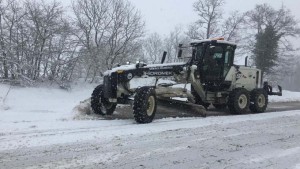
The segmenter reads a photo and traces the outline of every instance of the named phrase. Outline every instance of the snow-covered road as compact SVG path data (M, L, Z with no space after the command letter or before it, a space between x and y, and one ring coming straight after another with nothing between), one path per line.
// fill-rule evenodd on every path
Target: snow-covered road
M130 120L97 121L98 125L95 125L88 128L81 128L75 125L72 129L70 128L51 130L35 130L24 132L20 132L2 133L0 139L1 150L0 151L0 168L115 168L237 168L299 168L300 162L300 111L287 111L252 115L230 116L226 116L202 118L185 118L157 120L153 123L144 125L135 124Z
M89 97L93 86L85 87L79 86L81 90L75 89L70 92L45 88L12 88L4 103L0 104L0 168L6 169L23 168L128 168L218 168L283 168L300 169L300 102L276 103L269 104L268 113L240 115L231 116L225 112L209 111L210 117L203 118L194 114L176 109L165 114L158 113L153 123L142 125L135 123L128 107L119 107L115 115L107 117L78 115L71 110L81 101ZM0 100L4 98L8 90L8 86L0 86ZM290 101L297 101L300 93L292 93L297 97L291 98L285 97Z

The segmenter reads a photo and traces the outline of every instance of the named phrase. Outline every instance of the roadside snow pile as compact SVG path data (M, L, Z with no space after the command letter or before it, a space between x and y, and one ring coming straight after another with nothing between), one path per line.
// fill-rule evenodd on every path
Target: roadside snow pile
M300 92L295 92L284 90L283 91L283 95L281 96L269 96L269 102L289 102L300 101Z
M73 108L77 106L81 107L80 111L83 111L84 107L83 107L78 103L83 100L90 97L91 93L95 86L95 84L76 84L70 91L55 88L35 87L22 87L12 86L9 92L10 85L0 84L0 109L1 115L0 119L4 121L17 121L19 120L32 121L34 120L39 121L48 120L46 121L55 120L70 120L75 116L72 113Z
M90 98L88 99L83 100L85 101L80 101L80 103L74 107L72 113L73 111L73 119L76 120L95 120L104 119L103 116L95 114L92 109L91 107Z
M75 115L74 119L80 119L81 116L89 115L93 113L93 111L91 109L90 99L87 99L83 101L80 101L79 105L78 105L73 108L73 112Z
M9 94L11 88L9 87L11 86L4 85L0 85L0 111L4 111L9 109L9 108L8 104L7 106L5 102L8 94Z

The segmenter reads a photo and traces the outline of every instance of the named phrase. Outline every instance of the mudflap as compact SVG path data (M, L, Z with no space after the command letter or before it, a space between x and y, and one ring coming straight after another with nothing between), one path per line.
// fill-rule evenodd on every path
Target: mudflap
M173 109L171 110L179 111L192 112L194 114L198 115L202 117L206 117L207 113L206 114L206 110L204 106L188 102L184 101L175 100L171 99L163 99L159 98L157 99L158 103L158 107L164 107L168 109Z

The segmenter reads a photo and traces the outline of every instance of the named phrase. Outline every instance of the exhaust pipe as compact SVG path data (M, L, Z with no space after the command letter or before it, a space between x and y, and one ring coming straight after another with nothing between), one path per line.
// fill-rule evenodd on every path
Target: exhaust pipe
M167 53L168 52L164 51L163 56L161 62L162 65L165 61Z

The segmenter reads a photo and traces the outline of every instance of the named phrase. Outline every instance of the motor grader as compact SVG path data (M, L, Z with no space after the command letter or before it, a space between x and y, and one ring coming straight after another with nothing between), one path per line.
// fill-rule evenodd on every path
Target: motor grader
M261 70L247 65L234 65L235 50L237 46L235 43L229 42L221 38L216 39L198 40L194 41L187 45L179 44L178 58L185 58L186 62L171 63L163 64L167 54L164 53L161 64L152 64L148 65L141 62L134 64L119 66L105 72L103 83L95 88L91 97L91 107L96 114L107 115L112 115L116 108L117 104L132 104L133 112L134 117L137 123L151 123L155 117L158 101L163 100L171 101L175 98L185 98L185 101L176 101L191 106L199 106L206 110L211 104L218 109L223 109L227 107L232 114L241 114L247 112L249 108L253 113L260 113L266 110L268 103L268 95L282 95L282 88L278 86L279 92L274 92L271 86L266 82L263 83L263 79Z

